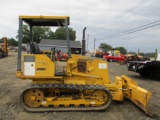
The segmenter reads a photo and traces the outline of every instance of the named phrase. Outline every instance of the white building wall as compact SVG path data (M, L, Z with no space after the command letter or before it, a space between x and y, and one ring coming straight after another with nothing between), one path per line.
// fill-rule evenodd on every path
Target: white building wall
M157 60L159 60L160 62L160 53L158 53L157 56Z

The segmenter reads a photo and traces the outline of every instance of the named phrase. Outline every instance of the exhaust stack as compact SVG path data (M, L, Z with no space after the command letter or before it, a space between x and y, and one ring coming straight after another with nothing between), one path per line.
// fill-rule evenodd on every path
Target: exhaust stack
M86 54L86 50L85 49L86 44L85 41L86 43L85 36L85 31L87 27L86 26L83 30L83 34L82 45L82 55L84 56Z

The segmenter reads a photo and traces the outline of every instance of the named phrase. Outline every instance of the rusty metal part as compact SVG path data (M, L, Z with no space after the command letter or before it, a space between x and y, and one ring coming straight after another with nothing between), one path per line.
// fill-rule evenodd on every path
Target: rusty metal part
M136 54L132 55L125 55L125 59L122 61L120 61L117 63L121 65L126 64L131 61L142 61L149 60L151 59L147 57L143 57L139 55L134 55Z

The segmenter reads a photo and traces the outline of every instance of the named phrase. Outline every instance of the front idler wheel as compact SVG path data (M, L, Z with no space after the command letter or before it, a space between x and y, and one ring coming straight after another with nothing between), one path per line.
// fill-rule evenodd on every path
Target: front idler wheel
M23 98L25 104L30 107L36 107L40 106L40 105L44 98L44 95L42 91L38 89L30 89L28 90L24 93Z

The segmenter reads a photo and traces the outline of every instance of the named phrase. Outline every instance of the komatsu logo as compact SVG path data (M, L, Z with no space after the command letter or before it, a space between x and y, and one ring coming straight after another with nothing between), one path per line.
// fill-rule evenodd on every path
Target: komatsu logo
M36 71L45 71L47 69L45 68L37 68Z

